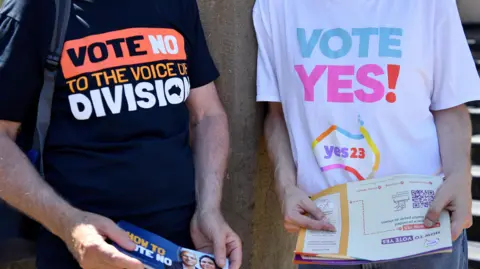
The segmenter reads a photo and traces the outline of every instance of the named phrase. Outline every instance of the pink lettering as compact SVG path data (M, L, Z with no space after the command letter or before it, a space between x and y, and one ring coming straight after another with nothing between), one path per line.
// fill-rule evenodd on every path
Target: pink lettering
M386 72L378 65L374 64L368 64L359 68L356 76L359 83L373 90L371 93L366 93L363 89L359 89L355 91L355 95L359 100L363 102L370 103L376 102L382 99L384 95L385 91L384 85L379 81L369 76L370 72L371 73L376 76L382 75Z
M353 65L349 66L335 66L331 65L333 66L329 66L328 74L327 97L327 102L337 102L350 103L354 101L354 97L353 93L340 93L339 91L341 88L352 89L352 80L341 80L339 75L354 75L355 69Z
M308 75L303 64L294 66L297 73L304 86L304 100L307 102L313 102L315 99L315 87L319 80L328 69L327 82L327 102L344 103L354 103L356 98L359 102L372 103L377 102L384 99L385 95L385 87L377 77L386 74L382 67L376 64L369 64L361 66L357 71L353 65L347 65L343 66L337 65L316 65ZM352 91L353 83L352 79L355 76L359 84L366 87ZM321 86L319 90L325 89ZM349 90L340 90L342 89L351 89ZM342 76L347 76L342 79Z
M315 85L323 74L327 68L327 66L321 65L316 65L310 75L308 75L303 65L295 65L295 67L294 67L302 82L304 87L304 97L305 101L314 101L314 89Z

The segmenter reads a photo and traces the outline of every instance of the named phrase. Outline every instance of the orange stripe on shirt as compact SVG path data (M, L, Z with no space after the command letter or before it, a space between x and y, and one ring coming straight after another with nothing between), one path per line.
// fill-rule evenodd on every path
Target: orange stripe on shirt
M65 42L61 60L62 71L66 79L82 74L93 72L104 69L128 65L132 65L152 62L164 60L186 60L185 43L183 36L178 32L172 29L162 28L130 28L127 29L89 36L80 39L72 40ZM134 51L136 55L132 55L129 51ZM70 57L75 57L76 61Z

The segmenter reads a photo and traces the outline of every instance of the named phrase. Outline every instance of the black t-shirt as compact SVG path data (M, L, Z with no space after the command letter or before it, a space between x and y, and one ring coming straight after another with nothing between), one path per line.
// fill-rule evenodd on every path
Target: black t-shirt
M46 181L69 202L81 209L101 214L114 219L126 219L175 240L170 234L187 227L195 202L194 166L189 141L189 112L185 102L191 90L215 80L218 74L207 47L199 16L196 0L74 0L52 106L52 115L44 159ZM0 119L28 123L36 113L36 106L43 79L43 69L53 28L54 4L52 0L6 0L0 16Z

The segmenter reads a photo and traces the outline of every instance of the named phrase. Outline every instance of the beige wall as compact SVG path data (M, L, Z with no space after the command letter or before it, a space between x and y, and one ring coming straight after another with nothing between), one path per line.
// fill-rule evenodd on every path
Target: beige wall
M273 190L272 171L261 135L263 112L262 106L255 104L255 64L256 44L251 19L251 9L255 0L199 0L201 14L210 48L212 54L222 75L217 84L222 98L230 118L230 126L232 153L224 194L224 211L229 221L242 238L244 245L244 263L242 268L249 269L295 269L291 262L295 239L283 231L279 207ZM480 21L480 0L458 0L461 15L463 20L467 22Z
M266 152L264 143L260 143L259 152L257 156L258 163L256 180L254 185L255 189L255 203L253 223L253 233L254 243L253 247L254 251L250 266L242 268L263 269L293 269L297 267L292 264L293 253L296 237L283 231L283 224L279 204L274 192L273 177L273 172Z
M242 268L249 269L292 269L293 238L283 232L281 219L278 204L272 188L272 177L269 162L261 136L263 113L263 106L255 103L255 86L256 42L251 17L251 11L255 0L231 0L227 1L213 0L199 0L201 15L210 50L221 73L221 79L216 83L230 120L231 148L232 152L224 195L224 211L229 221L242 238L244 245L244 262Z
M463 22L468 23L479 23L480 21L480 0L457 0L457 2L459 9L460 15L462 19Z
M262 106L255 103L255 83L256 43L251 18L251 11L255 0L199 0L201 15L211 52L217 65L221 72L221 77L217 84L223 102L229 115L230 125L232 152L227 180L224 193L224 211L228 219L244 241L244 262L242 268L249 269L293 269L292 260L295 238L283 231L279 206L273 190L272 171L261 136L262 120L264 111ZM480 0L457 0L462 10L462 18L469 21L480 17Z
M253 242L252 223L254 211L254 183L256 171L256 151L260 134L260 110L255 101L255 49L255 39L251 21L251 11L253 0L238 1L234 0L225 1L215 0L199 0L201 15L211 53L222 75L217 83L221 97L229 116L230 123L231 155L226 185L224 189L224 210L228 220L239 234L245 246L244 251L244 262L242 268L251 268L250 263Z

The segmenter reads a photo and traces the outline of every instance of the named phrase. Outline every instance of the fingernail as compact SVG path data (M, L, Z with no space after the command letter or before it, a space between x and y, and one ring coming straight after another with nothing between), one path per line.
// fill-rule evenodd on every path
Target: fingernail
M328 227L328 230L332 232L336 232L336 228L331 224L328 224L327 229Z
M431 220L427 219L424 220L424 225L427 227L432 227L434 224Z
M131 249L132 251L136 249L136 244L132 241L128 241L127 245L130 251Z

